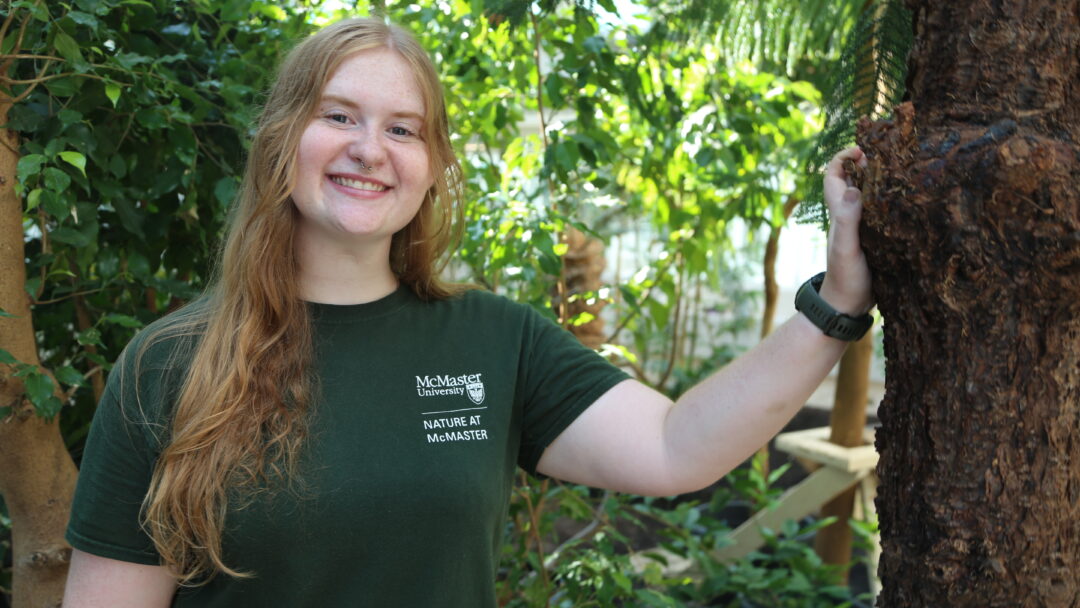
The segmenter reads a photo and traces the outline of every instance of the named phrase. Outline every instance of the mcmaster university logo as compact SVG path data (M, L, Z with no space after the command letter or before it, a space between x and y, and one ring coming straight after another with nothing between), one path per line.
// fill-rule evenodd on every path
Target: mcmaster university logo
M478 405L483 402L485 395L484 384L478 381L477 382L473 382L466 385L468 396L472 402Z
M461 395L467 396L475 405L480 405L485 400L485 388L480 373L453 376L447 375L434 375L416 376L416 389L419 396L423 397Z

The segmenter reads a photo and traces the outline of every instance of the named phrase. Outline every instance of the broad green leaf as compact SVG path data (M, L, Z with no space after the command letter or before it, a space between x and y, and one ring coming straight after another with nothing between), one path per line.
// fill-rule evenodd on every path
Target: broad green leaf
M48 418L54 416L59 410L59 401L53 394L56 387L51 377L35 369L24 377L24 385L27 396L40 416Z
M64 151L59 153L60 158L79 169L85 178L86 174L85 168L86 166L86 157L81 153L74 151Z
M41 154L29 154L20 158L17 165L17 178L19 182L25 184L28 178L39 173L42 165L47 161L47 157Z
M48 167L43 170L44 183L46 187L55 192L63 192L70 186L71 178L63 170L53 167Z
M70 97L75 95L85 78L74 76L66 76L53 79L46 82L44 86L54 95L58 97Z
M105 86L105 91L106 95L111 102L113 107L115 108L121 95L121 87L114 83L107 83Z
M65 127L74 123L81 121L83 116L80 112L68 108L64 108L57 112L57 117Z
M77 42L67 34L58 30L54 39L54 45L58 53L65 59L70 62L75 62L84 61Z
M14 357L11 353L4 349L0 348L0 364L12 365L16 365L20 363L20 361ZM13 316L6 313L5 312L5 316Z
M79 248L90 246L93 242L93 238L84 230L77 229L73 227L65 225L56 228L50 231L51 238L63 243Z
M44 190L40 196L41 202L41 206L47 213L55 218L59 221L66 219L72 212L67 200L56 192L51 190Z
M92 29L96 29L98 25L98 20L92 15L81 11L73 10L68 12L66 16L78 24Z
M55 370L54 374L59 382L72 386L82 386L85 382L84 376L77 370L70 366L61 366Z

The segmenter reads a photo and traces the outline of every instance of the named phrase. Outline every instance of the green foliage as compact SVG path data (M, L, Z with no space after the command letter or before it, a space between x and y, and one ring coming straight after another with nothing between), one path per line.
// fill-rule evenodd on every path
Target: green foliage
M709 503L635 497L522 477L512 507L498 587L500 605L513 607L652 606L677 607L713 606L779 608L827 608L868 606L871 598L855 596L850 589L837 583L839 568L823 564L807 541L820 529L834 522L830 519L783 523L780 530L763 530L765 546L742 559L721 563L712 554L726 544L731 529L721 514L725 506L757 504L766 509L773 508L780 493L774 483L779 474L766 475L758 465L729 476ZM853 522L861 539L873 532L872 526ZM673 560L688 560L689 568L669 569ZM645 546L635 546L635 538L655 539Z
M801 2L786 0L759 0L755 2L743 2L735 0L647 0L646 4L653 15L663 15L664 19L657 19L653 35L690 44L713 42L722 48L721 59L730 66L748 60L763 70L809 81L819 87L828 79L827 67L838 57L842 42L866 0L805 0Z
M3 43L10 50L21 36L20 59L14 62L12 79L25 82L9 92L20 101L10 110L8 126L22 137L16 189L24 198L28 284L44 367L52 369L76 408L62 420L67 434L80 434L92 410L93 393L82 377L106 370L135 329L196 293L207 278L210 260L242 163L245 140L257 106L257 92L265 86L277 54L309 25L270 3L255 1L173 3L165 1L77 0L70 4L13 1L2 14L14 21ZM30 398L40 414L51 417L62 408L50 377L26 367L20 369Z

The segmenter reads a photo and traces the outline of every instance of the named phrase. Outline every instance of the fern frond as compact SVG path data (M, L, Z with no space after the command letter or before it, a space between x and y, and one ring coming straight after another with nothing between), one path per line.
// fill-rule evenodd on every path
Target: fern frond
M833 155L855 143L856 122L863 116L878 119L885 117L903 100L907 70L907 57L914 42L911 13L904 5L903 0L879 0L867 5L845 45L835 68L833 84L826 90L825 125L807 168L809 173L820 174ZM828 226L827 211L823 198L821 179L813 179L805 203L799 207L796 216L800 223L819 223L824 229Z

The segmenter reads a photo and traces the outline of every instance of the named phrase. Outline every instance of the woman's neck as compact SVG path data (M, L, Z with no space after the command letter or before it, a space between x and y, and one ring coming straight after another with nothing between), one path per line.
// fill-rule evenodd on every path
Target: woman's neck
M330 304L357 304L375 301L395 291L399 281L391 269L389 261L389 242L371 247L360 246L348 248L329 247L324 243L317 247L304 246L303 242L297 242L297 253L299 268L299 279L302 297L307 301Z

